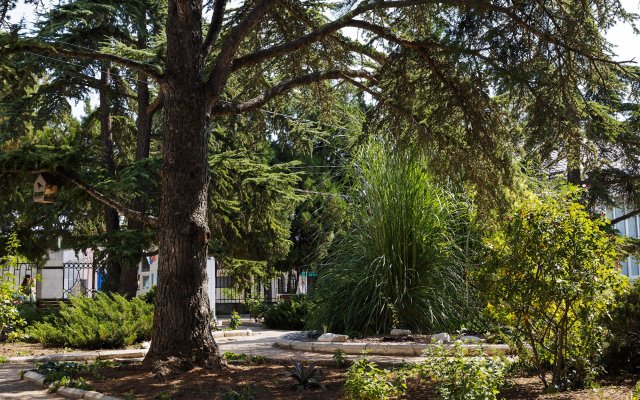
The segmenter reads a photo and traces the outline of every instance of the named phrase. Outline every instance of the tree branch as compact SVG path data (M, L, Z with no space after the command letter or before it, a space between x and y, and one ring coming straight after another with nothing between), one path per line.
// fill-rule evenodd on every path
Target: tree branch
M2 47L2 52L15 52L20 51L31 52L37 54L51 56L59 56L90 61L100 61L111 62L131 69L136 71L145 73L159 81L162 80L162 71L160 67L115 55L91 51L64 48L53 45L49 43L45 44L26 39L11 43Z
M625 220L633 217L640 214L640 209L638 209L611 220L611 225L614 225Z
M228 0L215 0L213 10L211 21L207 35L203 43L203 54L206 59L216 41L220 33L224 17L227 1Z
M226 38L224 42L220 53L217 58L212 71L206 84L208 100L208 110L217 101L226 83L231 70L231 65L235 54L245 36L259 23L264 15L276 4L278 0L261 0L253 9L249 11L247 16L235 26Z
M435 0L406 0L402 1L380 1L370 2L359 6L335 20L324 25L309 33L289 42L262 49L238 58L233 61L232 68L232 72L242 68L254 65L264 60L280 56L300 49L308 45L319 41L343 28L347 27L354 18L374 9L401 8L412 6L439 3Z
M164 98L163 93L161 90L157 95L153 101L149 106L147 111L150 116L152 116L164 106Z
M211 114L216 116L223 115L228 115L250 111L260 107L272 99L288 92L297 87L326 80L352 78L364 78L373 79L372 75L366 71L330 70L328 71L311 73L306 75L299 76L280 83L272 87L262 94L254 98L241 103L229 103L219 104L213 108Z
M88 194L101 203L106 205L114 209L126 217L137 221L154 229L159 229L158 218L153 216L147 215L141 212L135 211L123 205L119 202L106 196L98 191L78 177L77 175L63 168L57 168L54 172L58 175L73 183Z

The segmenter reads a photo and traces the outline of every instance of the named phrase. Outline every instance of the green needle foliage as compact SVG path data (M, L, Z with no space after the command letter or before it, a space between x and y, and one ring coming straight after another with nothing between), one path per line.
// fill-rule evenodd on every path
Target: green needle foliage
M150 338L153 315L153 306L138 297L129 300L117 294L108 295L104 293L98 293L95 298L79 296L70 298L70 304L60 303L60 310L59 315L46 318L44 322L39 322L28 328L25 333L46 346L55 346L90 349L121 348Z
M351 231L338 243L329 265L320 272L315 302L318 306L311 316L311 326L317 329L326 324L331 332L361 333L385 333L396 326L421 331L431 331L459 327L468 315L469 287L466 281L467 245L470 241L470 208L445 189L436 184L426 169L427 157L417 152L395 150L388 146L371 143L360 152L355 163L355 189L351 196L351 211L354 217Z

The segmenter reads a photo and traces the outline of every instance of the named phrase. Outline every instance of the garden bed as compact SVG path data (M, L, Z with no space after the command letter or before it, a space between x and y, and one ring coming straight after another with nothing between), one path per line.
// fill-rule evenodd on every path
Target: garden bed
M0 356L7 358L9 357L30 356L40 356L64 353L70 351L69 349L54 347L45 347L39 343L9 342L0 342Z
M228 397L261 400L296 399L344 399L343 389L345 369L330 367L321 367L324 378L323 382L324 388L300 391L290 390L292 380L288 378L289 370L283 366L270 364L254 365L231 365L228 371L220 373L197 369L163 380L145 370L139 365L124 365L117 368L107 368L100 370L100 378L87 374L86 379L95 390L121 398L138 399L170 398L174 400L183 399L221 399L234 391L246 397ZM562 393L544 393L543 387L538 378L534 377L512 378L507 388L503 390L499 398L510 399L539 399L562 400L604 399L619 400L631 398L633 387L638 377L634 376L603 379L600 383L601 388ZM417 388L405 395L403 399L429 400L437 398L429 383L423 381Z
M41 343L7 342L0 342L0 356L12 362L42 362L50 360L56 361L79 360L87 360L119 358L143 357L147 350L141 349L141 344L136 344L128 346L124 349L108 349L90 350L50 347L44 347Z

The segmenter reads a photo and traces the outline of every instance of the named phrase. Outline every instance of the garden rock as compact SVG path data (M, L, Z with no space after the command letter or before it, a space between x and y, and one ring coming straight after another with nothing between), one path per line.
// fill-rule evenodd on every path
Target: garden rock
M470 335L466 335L464 336L463 336L459 339L464 343L477 343L485 341L479 337Z
M325 333L318 337L317 341L320 342L345 342L349 339L347 335L343 335L330 333Z
M150 348L150 344L152 344L148 341L145 341L141 343L141 348L144 349L148 349Z
M437 342L450 342L451 340L451 338L449 334L447 333L439 333L437 334L431 335L431 339Z
M411 335L411 331L407 329L393 329L390 331L390 335L393 336L407 336Z

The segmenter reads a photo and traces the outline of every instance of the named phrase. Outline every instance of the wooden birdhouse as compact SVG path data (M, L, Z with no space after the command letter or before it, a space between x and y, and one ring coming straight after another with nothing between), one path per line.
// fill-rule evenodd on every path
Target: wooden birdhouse
M60 180L50 174L46 173L41 173L37 177L33 187L33 198L34 202L39 203L48 204L55 203L55 198L59 189L60 184Z

